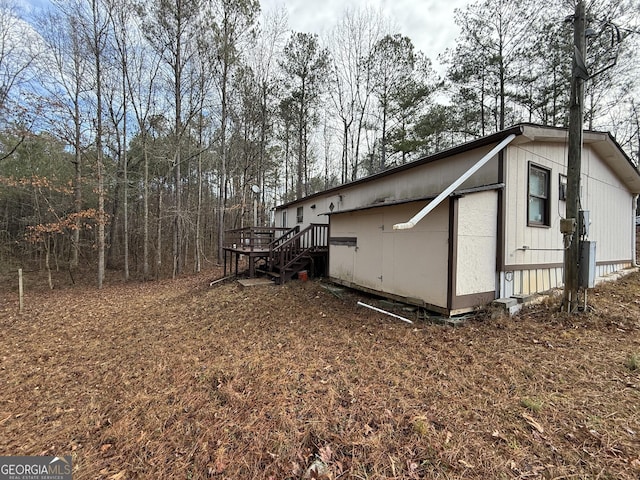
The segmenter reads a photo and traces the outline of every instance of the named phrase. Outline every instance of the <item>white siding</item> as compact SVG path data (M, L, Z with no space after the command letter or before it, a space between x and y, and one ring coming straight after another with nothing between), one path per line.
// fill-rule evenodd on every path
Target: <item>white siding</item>
M505 193L505 271L500 273L500 295L504 297L542 292L563 286L563 239L559 227L560 219L565 217L565 202L559 199L559 174L566 174L567 150L565 143L537 142L508 146L505 167L506 188ZM581 178L581 208L590 212L591 225L588 239L596 242L597 274L600 278L630 265L633 254L633 218L632 195L625 186L589 144L585 144L582 157ZM529 162L550 169L551 219L549 228L527 226L527 183Z
M456 267L456 292L457 296L495 291L496 285L497 216L497 191L487 191L469 195L458 199L458 229Z
M596 256L598 262L612 262L632 259L631 239L635 227L632 222L633 214L632 197L622 183L604 163L592 152L587 150L583 169L586 179L584 183L582 200L584 209L590 211L591 221L589 239L597 242Z
M559 173L566 173L565 159L567 151L562 144L543 143L539 144L526 144L507 147L505 170L506 185L505 194L505 264L510 265L525 265L551 263L561 263L563 258L563 240L559 228L560 217L564 216L565 202L559 200L558 193ZM550 227L528 227L527 222L528 180L529 162L550 169Z
M505 194L506 201L505 232L505 264L511 266L563 263L563 239L559 229L560 219L565 216L565 202L558 199L559 174L566 174L567 151L563 143L526 143L508 147L508 160L505 164L506 185ZM597 243L597 262L630 260L632 256L632 196L620 181L589 146L585 145L583 156L581 182L581 208L590 211L591 223L589 239ZM547 168L551 171L550 190L550 227L528 227L527 222L527 182L529 161Z

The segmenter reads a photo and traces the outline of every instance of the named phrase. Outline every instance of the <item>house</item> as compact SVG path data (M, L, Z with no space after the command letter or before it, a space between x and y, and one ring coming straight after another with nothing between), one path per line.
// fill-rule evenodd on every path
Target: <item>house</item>
M499 298L531 294L562 286L564 243L559 221L564 217L567 164L567 130L521 123L511 128L386 171L276 207L276 228L306 227L312 224L328 224L328 277L333 282L451 315L466 312ZM589 131L584 133L580 191L581 209L589 212L588 239L596 243L596 275L600 277L635 265L635 207L640 187L640 174L610 134Z

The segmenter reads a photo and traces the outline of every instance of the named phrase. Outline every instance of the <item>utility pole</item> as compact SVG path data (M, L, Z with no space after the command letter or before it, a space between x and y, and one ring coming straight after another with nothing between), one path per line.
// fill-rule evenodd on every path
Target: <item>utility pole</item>
M572 64L572 69L569 120L568 145L567 186L565 220L561 226L565 241L564 266L564 293L562 305L562 310L571 313L576 311L578 307L578 286L580 242L579 222L580 198L581 158L583 140L584 81L588 79L584 59L586 48L585 25L585 6L583 0L578 0L573 18L574 26L574 52Z

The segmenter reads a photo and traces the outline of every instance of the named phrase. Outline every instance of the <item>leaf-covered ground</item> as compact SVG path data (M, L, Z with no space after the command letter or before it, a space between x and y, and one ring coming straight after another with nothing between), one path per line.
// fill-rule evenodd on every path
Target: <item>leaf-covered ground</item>
M463 327L455 328L419 322L410 325L355 305L362 296L351 291L336 297L319 281L247 288L228 281L209 287L216 271L173 281L113 284L98 292L94 287L61 288L51 292L27 289L25 314L19 315L15 290L5 288L0 295L0 455L73 455L75 479L182 478L276 479L303 478L314 461L323 478L383 479L444 478L636 479L640 477L640 274L600 286L590 294L591 312L570 317L557 312L557 299L532 306L513 319L490 313L473 318Z

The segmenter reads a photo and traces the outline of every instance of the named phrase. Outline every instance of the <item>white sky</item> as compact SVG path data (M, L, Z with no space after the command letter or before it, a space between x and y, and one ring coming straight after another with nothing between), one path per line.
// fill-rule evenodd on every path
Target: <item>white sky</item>
M291 30L322 35L329 32L342 16L346 8L368 8L381 11L385 18L398 26L400 33L411 38L415 47L427 55L439 71L437 57L448 47L452 47L459 32L454 22L454 8L463 9L471 0L273 0L259 0L263 12L278 10L282 7L288 12L288 22ZM18 0L22 5L40 7L47 4L49 0Z
M454 22L454 8L463 9L471 0L294 0L260 0L263 12L278 10L281 6L287 10L289 26L292 30L308 33L316 33L321 36L330 31L343 15L345 8L369 8L381 11L384 16L399 27L400 33L411 38L415 47L427 55L439 72L437 56L449 47L453 47L459 32Z

